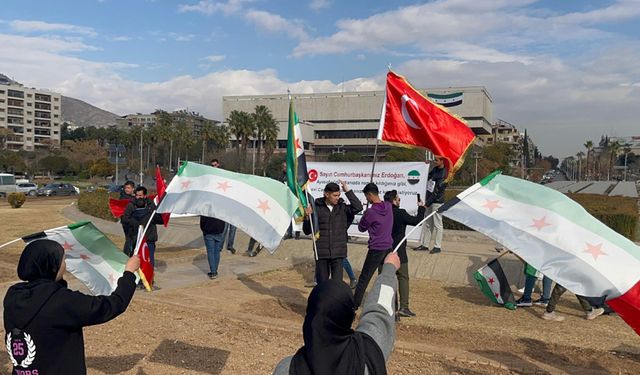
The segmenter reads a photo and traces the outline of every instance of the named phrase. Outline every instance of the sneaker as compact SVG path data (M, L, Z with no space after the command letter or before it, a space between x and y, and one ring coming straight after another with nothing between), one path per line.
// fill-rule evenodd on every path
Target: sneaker
M414 247L413 250L415 251L428 251L429 249L429 248L422 245L421 245L417 247Z
M433 254L440 253L441 251L441 249L439 247L435 247L428 253Z
M591 311L587 312L585 318L588 320L592 320L596 318L604 313L604 308L592 308Z
M417 315L408 308L401 308L398 312L397 314L400 316L405 317L413 317Z
M539 299L535 301L533 301L533 305L542 307L546 307L548 304L548 300Z
M542 319L551 321L555 321L559 322L564 320L565 318L555 313L555 311L553 312L549 312L545 311L543 315L541 317Z
M206 275L210 278L208 279L212 279L212 280L217 278L218 277L218 273L216 272L211 272Z
M300 238L300 233L301 232L297 231L295 233L295 240L299 240Z
M534 304L533 303L530 299L528 300L527 300L520 299L516 301L516 305L519 307L530 307Z
M401 319L399 314L397 312L395 315L395 322L400 322Z
M355 289L357 285L357 279L351 279L350 282L350 287L351 289Z
M235 248L228 248L227 251L231 254L235 254L236 252Z

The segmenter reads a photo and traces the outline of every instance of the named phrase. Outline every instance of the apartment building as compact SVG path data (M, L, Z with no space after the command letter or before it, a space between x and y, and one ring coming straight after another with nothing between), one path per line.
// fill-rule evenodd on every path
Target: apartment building
M56 147L60 147L61 109L61 95L45 90L26 87L0 74L0 128L8 129L8 133L4 147L13 150L22 150L33 151L38 149Z
M369 159L373 158L384 95L384 91L368 91L366 92L349 92L302 94L292 94L295 108L302 125L305 152L310 160L324 160L333 153L356 152ZM485 87L454 87L450 88L419 90L435 101L447 107L449 111L464 119L475 134L491 134L493 102ZM281 95L231 96L223 96L223 115L226 120L233 110L243 111L252 113L257 105L264 105L270 109L279 126L278 145L275 152L285 152L286 148L289 100L286 93ZM391 148L381 142L378 147L378 157L383 160L386 152Z
M178 110L170 113L172 120L174 126L183 122L194 136L200 136L202 129L207 123L216 124L220 122L214 120L208 119L196 112L184 110ZM116 121L118 127L125 128L138 126L145 127L150 127L156 125L158 121L158 116L156 112L148 114L136 113L138 114L130 114L123 116Z

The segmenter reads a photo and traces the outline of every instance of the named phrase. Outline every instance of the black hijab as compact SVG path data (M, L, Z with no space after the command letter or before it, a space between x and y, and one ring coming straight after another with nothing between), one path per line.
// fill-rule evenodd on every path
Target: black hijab
M21 280L28 281L33 281L41 279L54 280L62 264L64 253L63 247L58 243L54 241L46 239L32 241L26 246L21 255L17 268L18 276Z
M351 329L355 314L353 296L350 287L342 281L331 279L316 286L309 296L306 314L303 327L304 346L299 349L292 359L289 373L293 375L321 374L342 375L364 375L364 366L366 363L370 375L386 374L385 360L382 352L377 343L368 335Z

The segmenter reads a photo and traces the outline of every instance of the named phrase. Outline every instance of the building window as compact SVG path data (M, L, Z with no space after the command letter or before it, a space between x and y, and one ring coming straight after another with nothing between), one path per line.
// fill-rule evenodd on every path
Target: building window
M28 132L32 132L32 129L28 128L27 131Z
M11 97L20 98L24 98L24 92L20 91L14 90L9 89L7 93L7 96Z
M28 102L27 105L28 106L30 107L33 106L33 103Z
M32 123L32 120L27 120L27 123L30 124Z
M34 95L31 94L27 94L27 97L30 98Z
M54 101L57 101L55 102L59 101L59 98L58 97L54 97Z
M26 137L27 142L28 141L32 141L32 138L30 137Z
M59 106L54 106L54 110L58 110L59 108Z
M53 134L56 135L58 134L58 131L53 131Z

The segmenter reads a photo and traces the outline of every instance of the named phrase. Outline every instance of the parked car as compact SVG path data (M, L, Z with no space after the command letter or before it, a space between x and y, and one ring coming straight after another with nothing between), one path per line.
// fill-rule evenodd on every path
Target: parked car
M16 186L16 191L18 192L22 192L30 196L35 196L37 192L38 187L37 184L33 183L17 183Z
M16 190L15 178L14 174L0 173L0 197L5 197L8 193L15 192Z
M66 183L51 183L53 184L48 184L41 188L37 189L36 194L39 196L76 195L77 193L76 189L73 185Z

